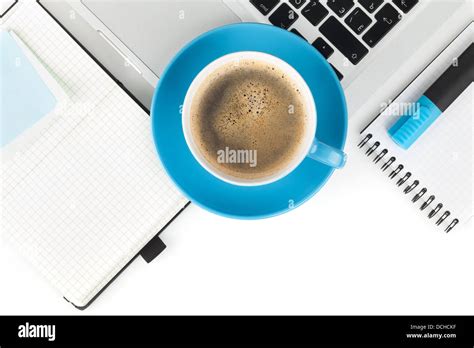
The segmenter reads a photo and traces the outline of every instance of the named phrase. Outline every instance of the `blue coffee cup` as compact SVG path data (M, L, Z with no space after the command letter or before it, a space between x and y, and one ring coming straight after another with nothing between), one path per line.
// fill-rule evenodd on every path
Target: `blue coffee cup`
M343 151L347 133L347 110L344 95L338 78L328 62L316 49L299 37L287 31L270 25L251 23L242 23L221 27L203 34L185 46L173 59L162 74L154 95L151 108L153 137L157 151L164 168L179 190L192 202L209 211L226 217L246 219L257 219L270 217L290 211L307 201L326 184L335 170L344 164L345 156ZM183 127L183 108L188 91L194 80L208 65L224 56L240 52L258 52L280 59L296 70L311 92L317 117L317 124L302 160L289 174L269 183L254 185L237 185L221 179L210 173L196 158L188 145Z
M311 90L298 72L290 65L281 59L266 53L254 51L242 51L228 54L216 59L201 70L192 82L186 94L182 110L182 118L183 132L188 146L196 161L211 174L217 178L234 185L249 186L265 185L279 180L288 175L300 165L303 160L307 157L334 168L343 168L347 157L344 152L320 141L315 137L317 126L317 110ZM299 145L297 150L290 160L281 168L267 175L249 178L233 175L226 171L219 170L215 163L210 161L200 148L200 142L193 138L191 110L193 102L200 89L205 89L205 81L215 72L225 66L238 66L242 69L246 69L239 63L243 61L249 61L261 63L265 66L270 66L286 75L291 83L299 90L303 103L306 116L305 129L298 141ZM257 151L248 149L238 149L242 151ZM257 162L254 167L258 167Z

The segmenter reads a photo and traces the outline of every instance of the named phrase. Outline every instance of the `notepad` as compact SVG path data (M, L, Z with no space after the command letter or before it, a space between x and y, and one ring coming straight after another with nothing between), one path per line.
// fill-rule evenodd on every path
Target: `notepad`
M169 179L159 161L152 140L149 115L138 106L36 2L22 1L1 28L14 31L36 56L68 96L68 102L59 105L48 116L54 119L28 148L21 149L12 159L1 167L1 216L2 238L10 245L18 249L64 297L79 307L87 305L187 203Z
M469 221L473 215L473 202L474 162L473 157L474 119L474 87L472 83L425 133L406 151L394 143L388 134L388 129L399 119L401 107L417 101L424 92L455 60L472 42L474 37L474 25L471 24L387 107L361 134L362 139L359 145L376 166L389 178L401 193L407 195L409 199L426 218L447 232Z

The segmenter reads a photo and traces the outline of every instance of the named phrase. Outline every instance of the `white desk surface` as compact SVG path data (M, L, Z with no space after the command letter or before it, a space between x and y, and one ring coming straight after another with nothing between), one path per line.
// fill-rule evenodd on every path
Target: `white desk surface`
M177 220L170 225L161 236L169 248L149 265L139 258L84 312L80 312L65 301L13 250L0 244L0 314L317 314L321 315L366 314L399 314L466 315L474 313L474 280L472 267L474 263L472 224L447 234L436 228L410 204L364 156L356 147L360 121L352 122L346 150L349 156L348 167L334 175L330 182L309 202L289 213L275 218L257 221L232 220L213 215L194 205L187 208Z
M347 166L335 174L324 188L309 202L285 215L270 219L255 221L232 220L211 214L194 205L187 208L161 235L168 248L149 265L139 257L85 312L80 312L67 302L29 265L13 250L0 243L0 314L210 314L267 314L366 315L370 314L472 315L474 311L474 259L473 222L446 235L426 219L356 147L361 129L373 116L356 116L350 119L346 151L349 157ZM374 113L361 110L361 114L370 115Z

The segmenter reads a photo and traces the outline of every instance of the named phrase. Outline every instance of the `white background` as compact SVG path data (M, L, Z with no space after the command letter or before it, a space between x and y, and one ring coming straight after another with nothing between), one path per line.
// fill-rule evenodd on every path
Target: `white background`
M84 312L80 312L67 302L28 264L13 250L0 243L0 314L302 314L379 314L474 315L474 236L472 222L447 234L427 220L391 182L356 147L360 131L374 115L373 111L362 111L364 117L356 116L351 117L346 150L349 157L347 166L334 174L326 186L308 202L287 214L270 219L255 221L233 220L216 216L192 204L161 235L168 248L149 265L139 258ZM385 88L392 96L396 85L403 84L402 74L398 73ZM415 76L417 67L406 63L413 71L406 71L406 76ZM441 40L438 34L433 40ZM375 100L387 100L379 96Z
M80 312L68 303L29 265L12 250L0 245L0 314L332 314L459 314L473 315L474 311L474 236L471 224L447 234L428 221L356 147L360 127L365 121L352 122L346 150L349 156L348 166L336 173L325 187L309 202L285 215L260 221L241 221L218 217L192 204L161 235L168 248L150 264L139 258L84 312Z

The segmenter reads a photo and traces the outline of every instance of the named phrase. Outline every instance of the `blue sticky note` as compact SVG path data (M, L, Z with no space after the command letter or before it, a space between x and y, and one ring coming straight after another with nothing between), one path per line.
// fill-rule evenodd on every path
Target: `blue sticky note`
M43 117L53 110L57 102L56 98L36 70L10 33L6 31L0 31L0 142L0 146L3 147L11 142L23 132L31 127Z

